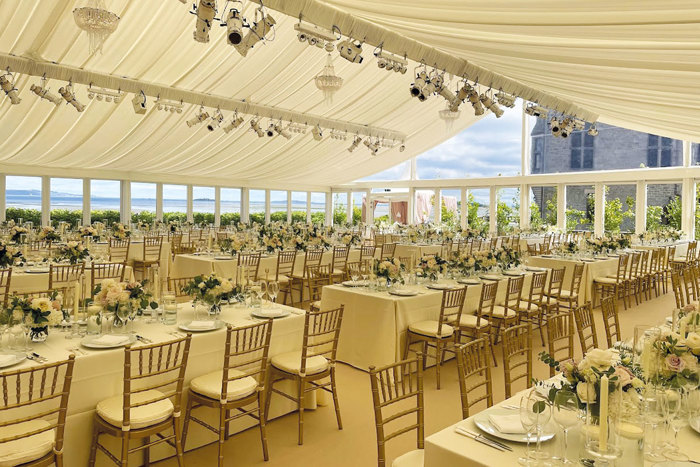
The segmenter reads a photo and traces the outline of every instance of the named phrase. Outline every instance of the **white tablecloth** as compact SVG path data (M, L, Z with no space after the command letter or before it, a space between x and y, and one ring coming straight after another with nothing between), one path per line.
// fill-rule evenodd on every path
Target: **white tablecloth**
M11 279L10 293L15 291L20 292L26 292L47 290L49 286L49 273L30 273L24 272L22 268L14 267ZM85 293L89 293L91 273L90 269L86 267L85 272ZM125 280L130 281L134 280L133 269L128 265L125 270Z
M79 339L65 339L66 335L52 328L46 343L32 345L34 351L52 361L64 359L72 352L76 357L65 431L64 457L66 466L87 466L95 407L99 401L122 393L124 349L96 350L85 349L87 356L71 350L79 344ZM192 378L223 368L223 354L226 332L223 328L215 331L193 334L183 394L186 398L187 388ZM295 312L288 316L274 321L269 355L273 356L282 353L301 349L304 323L303 311L286 307ZM176 325L150 324L136 322L135 329L136 333L157 342L175 339L168 332L177 330ZM234 325L241 326L252 324L250 310L236 306L227 306L222 309L221 319ZM187 440L186 450L195 448L214 441L217 437L196 424L191 424ZM295 404L280 396L272 395L270 419L295 410ZM179 323L192 320L192 308L190 303L180 305L178 316ZM168 447L160 446L152 449L151 460L173 455L174 451ZM247 428L254 424L245 417L232 424L232 434ZM312 409L316 407L315 393L311 393L306 406ZM99 452L97 465L109 465L109 461ZM10 369L33 366L34 362L26 361ZM219 417L215 410L203 410L198 413ZM284 390L291 393L293 389L291 384L287 387L280 385ZM204 418L215 425L218 418ZM118 452L117 446L112 445L113 452ZM185 405L183 400L183 415Z

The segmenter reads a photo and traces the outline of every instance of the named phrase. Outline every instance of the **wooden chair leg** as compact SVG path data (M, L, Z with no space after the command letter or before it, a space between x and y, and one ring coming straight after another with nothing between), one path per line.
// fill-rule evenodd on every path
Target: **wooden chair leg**
M182 439L182 435L179 426L179 417L173 417L173 427L175 439L175 445L178 467L184 467L184 457Z
M264 414L265 402L263 398L263 394L261 392L258 398L258 406L259 426L261 438L263 453L264 460L267 461L269 460L269 456L267 439L266 434L266 420Z
M436 342L436 374L437 390L441 389L440 388L440 372L441 364L440 360L441 348L441 343L439 338Z
M272 392L272 390L273 382L271 378L269 382L266 386L265 389L264 403L265 401L265 408L264 415L262 416L267 422L269 415L269 411Z
M95 465L97 448L97 445L99 441L99 432L95 422L94 421L95 426L93 428L92 440L89 459L89 466L92 467Z
M183 422L182 437L182 441L183 449L186 445L186 440L188 433L189 424L191 415L192 407L192 401L191 397L187 397L187 403L185 412L185 416Z
M336 381L335 368L332 368L330 374L332 394L336 415L338 427L339 431L343 429L338 399Z
M224 407L220 407L219 414L219 419L218 436L219 434L218 443L218 467L224 467L224 458L223 454L224 446L226 431L226 410Z
M54 462L56 466L57 467L63 467L64 463L63 462L63 454L61 451L60 453L56 453L54 456Z
M120 459L121 463L121 467L127 467L128 463L129 439L128 432L122 432L121 442L121 454Z
M144 465L149 467L150 463L150 449L149 447L145 447L143 451L144 451ZM146 446L150 443L150 436L146 436L143 440L143 445Z
M303 427L304 405L304 379L300 377L298 380L298 426L298 444L303 446Z

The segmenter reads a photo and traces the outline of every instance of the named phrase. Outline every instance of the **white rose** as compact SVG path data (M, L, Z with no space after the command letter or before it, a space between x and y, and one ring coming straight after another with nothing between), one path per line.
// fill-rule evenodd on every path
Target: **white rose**
M685 340L687 347L691 350L693 354L700 356L700 334L694 332L690 332L687 336Z
M612 350L593 349L587 353L579 365L579 369L583 370L591 368L596 368L602 370L609 368L612 364L613 354Z
M580 401L583 403L595 403L597 399L597 396L595 391L595 387L593 383L579 382L576 387L576 391Z

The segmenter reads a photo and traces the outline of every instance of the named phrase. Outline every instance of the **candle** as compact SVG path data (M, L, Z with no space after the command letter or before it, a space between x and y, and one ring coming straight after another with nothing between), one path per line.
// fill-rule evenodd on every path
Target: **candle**
M78 311L79 307L80 293L79 289L80 287L80 283L78 279L75 283L74 294L74 301L73 305L74 311L74 321L78 322Z
M160 288L159 275L157 270L158 269L154 270L154 277L153 281L154 281L153 287L153 291L154 299L158 301L159 293L159 286Z
M680 333L681 338L685 338L686 336L686 334L687 320L683 319L681 319L680 324L679 335Z
M600 382L600 399L599 422L600 435L599 436L599 448L601 452L607 452L608 432L608 402L609 380L608 375L602 375Z
M212 247L212 239L211 235L208 235L208 251L211 251Z

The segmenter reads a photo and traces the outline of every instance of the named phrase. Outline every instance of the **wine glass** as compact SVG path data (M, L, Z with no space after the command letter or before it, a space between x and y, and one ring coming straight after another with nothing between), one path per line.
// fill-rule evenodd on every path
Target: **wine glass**
M549 458L548 453L541 450L541 445L542 431L544 427L549 421L551 417L551 406L546 396L542 394L534 387L525 395L521 401L521 423L524 416L529 422L533 424L537 435L536 444L536 448L532 456L535 461Z
M645 423L649 424L653 437L644 445L648 448L644 456L645 460L652 462L659 462L665 460L664 456L660 452L657 442L657 431L659 426L664 420L664 415L662 403L662 391L650 385L646 387L643 396L643 402Z
M521 424L526 431L527 445L525 457L520 457L518 460L521 465L529 465L532 457L532 452L530 447L531 441L531 435L535 428L535 423L529 415L527 406L528 404L528 396L523 396L520 401L520 407L519 411Z
M272 282L268 282L267 287L268 297L269 297L271 301L276 303L276 299L279 292L279 283L276 281L270 281Z
M670 460L682 462L688 461L689 457L685 453L681 452L678 443L678 432L689 424L689 414L688 397L682 390L670 388L665 391L665 393L662 398L662 404L665 416L674 433L673 442L669 448L663 452L664 457Z
M353 267L350 272L351 278L354 284L355 283L358 281L359 273L358 269Z
M116 311L117 316L121 323L120 329L122 334L126 332L127 321L130 313L130 307L124 306L119 306Z
M561 389L556 393L552 410L554 421L560 426L564 433L563 442L563 453L561 459L561 463L565 465L574 465L575 463L569 460L567 456L568 450L568 433L569 429L577 424L579 419L578 412L579 409L577 396L571 391Z

